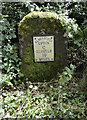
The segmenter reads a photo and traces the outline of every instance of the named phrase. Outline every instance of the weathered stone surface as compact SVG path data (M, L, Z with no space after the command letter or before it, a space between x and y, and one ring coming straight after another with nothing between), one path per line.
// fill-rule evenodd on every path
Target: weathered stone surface
M19 29L18 30L19 34L20 52L20 56L22 60L22 64L21 69L22 73L26 76L25 77L29 78L30 81L44 81L44 80L48 81L56 77L57 73L62 71L67 62L67 55L65 41L67 41L67 39L63 37L64 31L64 29L61 24L61 21L58 20L56 15L55 13L47 12L31 12L23 18L19 25ZM34 62L33 44L32 39L32 37L35 35L42 35L40 34L44 33L44 35L54 35L55 37L55 61L53 62L40 62L42 63Z

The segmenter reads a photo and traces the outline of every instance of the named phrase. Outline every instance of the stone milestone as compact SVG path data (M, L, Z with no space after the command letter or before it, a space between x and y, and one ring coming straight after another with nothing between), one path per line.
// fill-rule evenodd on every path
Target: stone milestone
M22 60L21 71L24 75L26 79L27 77L29 81L34 81L32 82L41 81L49 81L53 79L56 79L58 72L61 73L64 67L67 63L67 53L65 41L66 43L67 39L67 38L64 37L64 29L61 24L61 22L62 21L58 20L57 15L56 13L46 12L36 12L34 11L25 16L21 21L19 25L18 31L19 35L20 54L21 60Z

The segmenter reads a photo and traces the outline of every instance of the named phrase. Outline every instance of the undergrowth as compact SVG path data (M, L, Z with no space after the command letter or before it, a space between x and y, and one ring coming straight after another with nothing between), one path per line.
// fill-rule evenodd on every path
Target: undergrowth
M59 84L56 80L56 84L55 82L54 85L50 83L44 83L40 84L40 82L38 85L30 84L27 90L20 90L22 91L17 90L9 92L7 91L3 91L3 99L4 97L3 106L2 104L4 111L3 109L4 113L3 118L36 118L41 119L46 118L50 119L48 118L62 119L60 118L69 119L78 119L80 118L86 120L86 109L84 99L84 94L78 91L77 90L78 85L77 84L73 82L72 85L73 86L71 89L70 84L60 85Z
M86 22L85 20L83 25L84 31L82 32L81 30L75 22L77 21L70 19L69 19L67 11L66 12L62 14L62 11L59 11L60 6L56 6L56 7L53 6L48 3L48 6L46 8L43 4L41 7L38 6L34 3L25 3L27 4L21 3L3 3L3 15L1 14L2 19L0 22L2 23L1 32L2 30L2 35L0 35L0 40L2 40L2 51L3 55L2 58L3 62L2 69L3 74L0 83L2 83L2 95L0 95L0 99L2 103L2 108L0 108L0 113L2 113L2 117L3 119L8 118L37 118L42 119L46 118L47 119L51 118L60 119L77 119L86 120L87 118L87 101L86 101L84 92L81 92L80 87L81 87L77 80L74 76L76 69L76 67L81 65L82 64L86 63L86 57L87 59L86 50L87 52L85 45L84 47L83 34L84 32L85 34L85 42L86 40L86 27L84 28L85 25L84 25L87 21ZM68 42L69 46L68 52L69 64L71 66L65 67L64 72L60 74L58 72L58 76L59 75L57 80L53 80L47 83L32 83L28 82L26 77L26 83L22 83L22 77L25 77L24 76L20 71L21 60L20 60L18 52L19 52L18 38L17 33L17 26L19 21L29 12L34 11L32 10L49 11L54 11L59 14L60 12L60 20L62 20L61 25L65 28L66 32L63 36L70 38ZM84 77L84 81L86 81L86 77ZM86 89L86 85L84 83L85 87ZM84 72L85 75L87 72ZM84 56L86 56L85 58L84 60Z

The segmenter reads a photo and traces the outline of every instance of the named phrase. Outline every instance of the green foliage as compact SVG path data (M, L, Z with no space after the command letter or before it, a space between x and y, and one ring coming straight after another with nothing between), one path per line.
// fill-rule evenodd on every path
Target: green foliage
M87 16L87 1L85 2L77 2L69 3L67 6L68 11L69 9L68 13L69 11L69 17L74 18L78 21L77 22L81 27L82 22L83 23Z
M73 74L75 70L76 67L74 65L70 64L70 68L66 67L65 68L64 72L59 76L60 78L59 79L59 83L61 83L63 85L69 81L73 78Z
M7 52L11 49L15 48L13 47L15 42L18 41L17 34L17 25L18 23L23 17L25 15L31 11L35 10L46 11L54 11L58 13L58 20L59 18L62 22L61 23L64 28L65 28L66 32L66 34L64 34L64 36L69 38L68 44L69 44L68 54L69 58L69 62L79 66L80 65L83 63L81 56L83 56L82 49L83 34L82 32L76 23L75 23L76 21L71 19L67 16L68 12L64 13L61 12L65 12L62 9L62 8L64 4L63 2L62 6L60 3L58 3L54 5L54 3L42 3L38 5L38 3L22 3L18 2L20 3L2 3L2 12L4 16L2 29L3 35L2 33L3 47L3 58L6 58L5 53L8 54ZM9 59L11 58L14 62L16 68L17 70L18 65L17 58L20 59L17 57L14 57L17 55L18 56L17 52L19 51L17 49L17 51L16 53L12 53L9 54L10 58ZM5 62L3 69L5 69L5 73L6 73L9 66L8 64L10 64L10 60L3 60L3 64ZM8 51L8 48L10 45L10 49ZM10 43L6 43L9 41L10 39ZM13 66L12 60L11 62L12 66ZM18 70L14 71L16 72ZM62 7L59 6L61 5ZM7 57L6 59L8 59ZM15 76L17 76L16 74ZM67 4L66 5L67 7ZM59 10L61 11L58 11ZM7 46L8 44L8 47ZM13 56L10 56L11 55ZM10 68L9 69L10 71Z
M83 22L81 27L83 31L84 35L84 44L83 45L84 49L83 50L85 58L84 56L84 58L86 65L87 63L87 20L85 18L84 22Z
M2 34L0 34L0 39L2 42L2 55L3 53L2 59L3 63L2 67L3 71L2 71L3 73L1 82L3 86L4 87L8 86L13 87L13 86L18 84L22 81L19 79L23 77L23 75L20 71L21 60L20 60L18 52L19 52L18 39L17 26L20 20L36 6L37 6L36 4L28 3L29 4L25 3L19 3L21 2L16 3L12 2L14 3L8 2L2 2L2 20L0 22L2 23L1 30Z
M3 94L4 101L3 103L3 107L5 111L5 116L4 114L3 118L29 118L34 119L32 118L44 119L46 118L51 119L49 118L56 119L62 119L60 118L69 119L75 118L73 119L78 119L80 118L85 120L86 118L86 113L85 106L84 97L83 93L78 93L80 92L76 89L78 85L77 84L73 82L72 85L72 90L70 86L67 81L68 86L66 85L58 85L58 81L55 82L53 86L51 83L42 83L37 85L29 84L28 89L23 91L24 90L18 91L18 90L10 92L4 91Z
M2 59L3 61L2 66L3 72L2 79L1 81L3 86L6 88L6 86L10 86L13 87L13 84L17 85L17 81L21 73L20 72L20 68L19 70L20 64L20 58L18 56L18 47L16 42L14 43L11 42L11 40L16 39L17 35L16 34L15 22L14 24L13 20L10 24L10 20L7 19L5 14L2 18L2 24L1 28L2 34L0 35L1 37L0 36L2 43Z
M85 91L86 91L87 84L86 80L87 82L87 75L86 77L87 71L86 72L87 66L86 68L87 64L87 2L76 2L74 3L68 4L67 10L68 8L69 10L69 17L74 18L75 18L77 23L78 23L81 28L83 32L83 35L84 41L81 41L81 46L80 50L82 53L83 54L79 53L80 55L79 60L80 58L80 66L78 70L80 75L78 75L83 77L77 80L81 81L80 82L80 84L79 82L80 86L84 92L84 93L87 99L87 95Z
M38 118L42 119L46 118L51 119L49 118L61 119L59 118L79 119L79 118L83 120L87 119L87 110L86 105L87 101L85 100L84 93L82 93L79 89L80 85L76 83L76 79L73 78L74 74L74 69L76 69L74 65L71 64L75 63L76 67L86 63L87 59L87 39L87 28L86 13L87 9L86 4L80 3L76 6L72 7L78 3L56 3L58 4L52 3L40 3L42 4L36 3L12 3L5 2L7 3L2 3L2 21L1 19L2 26L0 30L2 30L2 34L0 36L0 40L2 40L3 56L3 77L2 81L1 81L4 88L4 89L8 86L13 87L14 91L9 92L4 90L3 91L3 96L4 97L0 96L0 100L3 99L2 105L3 107L4 108L0 109L0 113L3 112L3 118L32 118ZM60 15L59 19L60 18L62 26L65 27L66 32L67 33L63 35L66 37L66 36L70 38L68 42L69 46L68 53L68 58L70 62L70 67L66 67L64 72L60 75L59 79L54 81L50 81L50 83L45 83L36 85L30 84L28 85L28 89L24 91L25 85L22 81L21 83L21 77L23 77L23 73L20 73L20 69L21 61L19 57L18 50L19 49L17 43L18 43L17 32L17 25L19 22L25 15L34 10L39 11L54 11L59 14L60 13L64 13ZM82 83L83 81L85 86L85 82L87 79L87 72L85 69L83 76ZM69 16L74 18L76 16L77 21L70 19L69 20L68 13L66 9L70 9L70 13ZM82 28L83 32L81 30L76 23L76 22L80 23L77 18L80 18L83 24L80 24L81 28ZM16 87L20 84L21 91L17 90L15 90L14 86L15 83ZM84 37L84 41L83 42L83 37ZM86 94L86 89L85 92ZM83 35L84 32L84 36Z

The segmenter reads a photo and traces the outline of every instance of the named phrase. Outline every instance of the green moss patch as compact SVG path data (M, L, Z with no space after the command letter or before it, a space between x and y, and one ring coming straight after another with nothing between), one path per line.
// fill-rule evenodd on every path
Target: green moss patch
M18 28L19 34L21 34L23 36L27 36L31 31L32 30L33 30L37 27L34 27L38 25L38 27L46 28L50 29L49 28L48 26L52 27L51 26L53 27L54 25L54 27L59 26L60 29L62 27L60 23L60 20L57 20L57 15L55 13L47 12L34 12L36 11L32 12L25 16L21 21L19 25L19 30Z
M64 65L62 61L61 60L64 55L60 49L60 48L65 46L61 45L61 47L56 46L55 57L55 61L53 62L44 62L40 63L34 62L34 55L33 50L32 37L35 35L41 35L41 31L44 31L45 35L54 35L55 37L55 41L60 43L57 43L59 46L61 42L61 38L58 42L58 36L59 34L64 32L64 30L61 24L60 20L57 20L57 15L55 13L47 12L31 12L23 18L19 25L19 33L20 51L20 55L22 60L22 64L21 69L22 73L26 76L24 77L29 79L29 81L50 81L52 79L57 77L57 73L60 72L62 72L62 70L64 67Z

